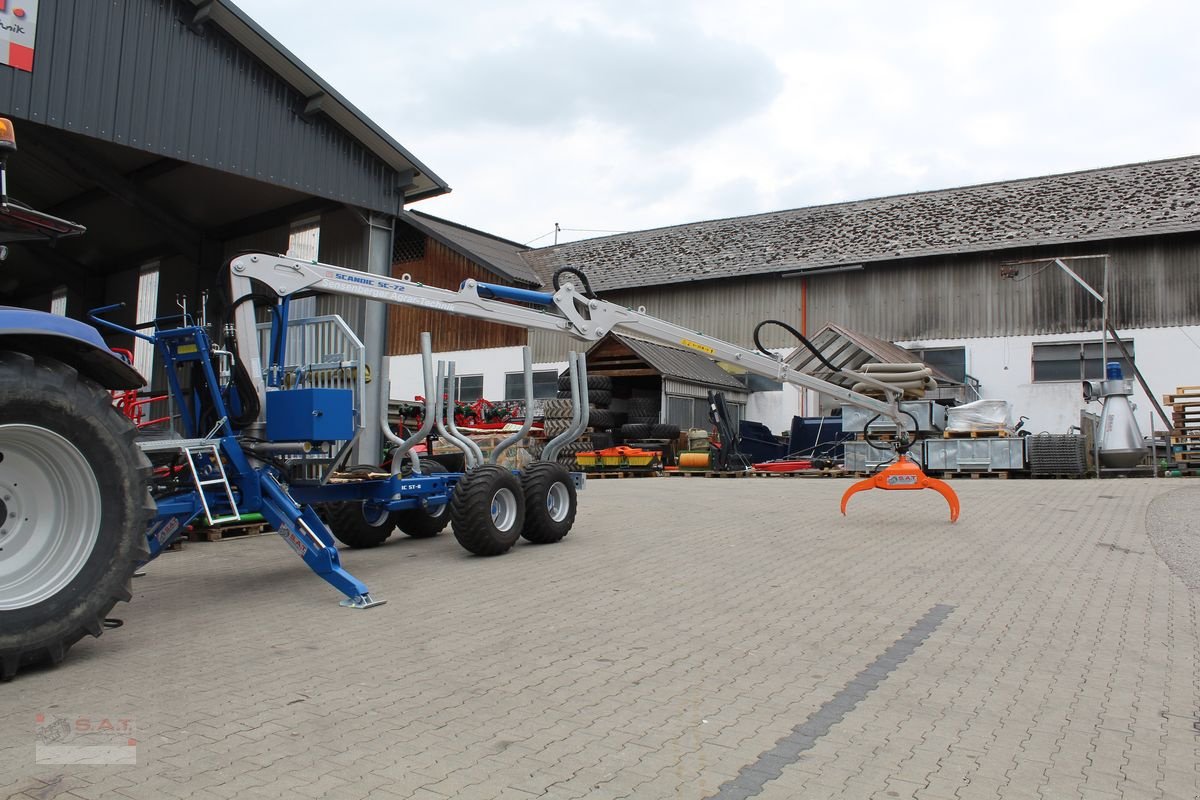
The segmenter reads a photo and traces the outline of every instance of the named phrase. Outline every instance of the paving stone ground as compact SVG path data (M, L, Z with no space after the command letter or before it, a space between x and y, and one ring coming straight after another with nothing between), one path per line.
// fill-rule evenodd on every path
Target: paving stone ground
M39 798L538 798L707 798L748 774L763 800L802 798L1200 798L1200 595L1160 557L1152 532L1169 525L1171 548L1199 535L1200 485L1184 480L956 481L964 513L952 526L944 500L932 492L871 492L854 497L847 518L837 512L845 480L641 479L590 483L575 530L558 546L521 545L501 558L471 558L448 533L433 540L394 539L376 551L344 551L343 562L389 604L366 611L350 611L275 537L193 545L155 561L135 583L135 601L115 611L127 625L76 645L59 668L31 671L0 687L0 797ZM134 720L136 765L54 765L35 763L37 735L82 743L72 725ZM774 765L771 778L743 767Z

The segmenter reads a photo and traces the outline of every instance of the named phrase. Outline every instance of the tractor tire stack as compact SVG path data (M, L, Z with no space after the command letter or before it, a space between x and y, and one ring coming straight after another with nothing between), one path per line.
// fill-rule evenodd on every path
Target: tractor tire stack
M608 431L615 427L615 416L609 408L613 397L613 385L611 377L602 375L590 375L587 379L589 406L589 427L596 431ZM557 398L570 404L570 379L568 374L559 376ZM567 418L571 417L568 411Z
M637 441L656 438L672 438L665 436L656 436L656 429L663 426L659 426L660 412L659 402L656 398L634 397L628 401L626 407L627 421L619 427L618 435L624 441Z
M543 428L546 443L569 429L572 423L573 406L570 397L566 398L560 397L553 399L547 399L544 404L544 415ZM556 460L560 464L568 469L574 469L576 465L575 454L587 448L578 441L573 441L564 445L560 450Z
M543 429L547 439L551 439L566 431L571 425L573 407L570 399L557 398L555 399L547 399L544 404L544 416Z

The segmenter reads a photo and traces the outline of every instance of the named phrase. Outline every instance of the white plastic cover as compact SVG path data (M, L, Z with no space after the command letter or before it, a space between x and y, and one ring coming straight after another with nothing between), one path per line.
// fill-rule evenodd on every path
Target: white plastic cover
M971 403L952 408L947 411L947 431L969 431L1006 429L1010 428L1011 404L1006 400L980 400Z

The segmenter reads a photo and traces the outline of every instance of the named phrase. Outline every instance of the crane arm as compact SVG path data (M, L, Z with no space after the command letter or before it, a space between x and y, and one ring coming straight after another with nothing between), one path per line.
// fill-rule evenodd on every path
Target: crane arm
M790 368L781 358L744 348L648 315L643 308L635 310L580 293L572 283L565 283L553 293L528 290L468 280L456 291L427 286L404 278L396 279L347 268L262 253L238 255L230 264L231 296L235 302L252 291L252 281L258 281L282 298L307 290L417 307L511 326L559 332L587 341L597 341L611 332L629 334L667 346L687 348L770 379L813 390L891 419L902 432L907 426L898 405L899 393L870 376L847 371L847 375L879 386L891 402L880 400ZM241 356L261 396L264 390L253 306L243 302L237 309L235 320Z

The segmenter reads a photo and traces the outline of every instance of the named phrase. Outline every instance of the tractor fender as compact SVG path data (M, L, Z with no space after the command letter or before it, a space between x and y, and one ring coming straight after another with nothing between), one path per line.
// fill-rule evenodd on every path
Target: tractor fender
M147 383L136 369L110 350L96 329L77 320L44 312L21 308L0 306L0 349L11 350L53 358L74 368L107 389L139 389Z

